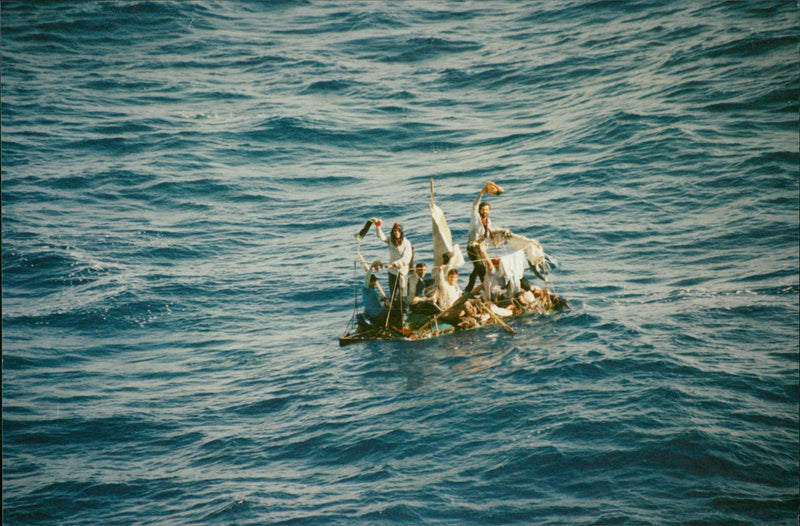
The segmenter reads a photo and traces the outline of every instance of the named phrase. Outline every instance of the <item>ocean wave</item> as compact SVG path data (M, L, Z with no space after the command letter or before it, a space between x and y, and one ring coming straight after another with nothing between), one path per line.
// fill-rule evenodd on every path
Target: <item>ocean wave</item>
M797 517L798 293L797 17L794 3L733 3L708 0L696 5L607 2L448 4L354 2L340 5L305 2L215 3L2 3L2 184L4 517L9 524L346 522L351 523L785 523ZM569 312L512 321L514 335L498 327L421 342L373 342L341 348L336 340L359 307L363 272L355 252L386 262L389 250L372 232L360 243L353 237L370 216L403 223L417 260L432 263L429 202L445 209L455 242L466 245L471 205L488 179L506 188L504 194L487 196L495 224L537 239L561 262L547 283L572 303Z

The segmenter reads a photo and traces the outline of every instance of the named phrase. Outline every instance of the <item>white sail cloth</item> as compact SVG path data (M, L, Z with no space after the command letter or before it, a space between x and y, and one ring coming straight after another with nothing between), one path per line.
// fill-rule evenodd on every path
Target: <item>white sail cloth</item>
M556 260L544 252L541 243L537 240L516 234L506 229L494 229L494 236L491 240L491 246L498 246L507 243L513 248L524 253L530 267L536 276L547 283L547 275L551 269L559 266Z
M503 277L507 286L507 294L511 297L515 296L520 289L520 282L523 277L526 266L526 254L524 250L518 250L511 254L500 257L499 272Z
M499 246L506 242L516 250L520 250L524 251L529 264L533 266L545 264L545 253L540 242L536 240L514 233L507 229L499 228L493 231L493 236L490 242L491 246Z
M464 265L465 261L461 250L458 244L453 244L451 231L448 226L443 212L437 205L432 203L431 208L434 260L434 266L439 266L444 264L444 256L446 253L449 257L448 267L452 268L458 268Z

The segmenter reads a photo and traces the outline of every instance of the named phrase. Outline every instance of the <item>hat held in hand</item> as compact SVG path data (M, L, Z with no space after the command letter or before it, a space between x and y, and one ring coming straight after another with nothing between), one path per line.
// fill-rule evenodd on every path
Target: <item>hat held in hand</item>
M498 195L504 192L503 188L490 181L486 181L484 188L484 193L487 193L491 195Z

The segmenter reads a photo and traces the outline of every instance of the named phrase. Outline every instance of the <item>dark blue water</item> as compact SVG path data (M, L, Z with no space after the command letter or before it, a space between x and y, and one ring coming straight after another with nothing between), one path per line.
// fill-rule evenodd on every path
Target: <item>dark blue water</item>
M26 524L798 524L798 336L798 145L800 10L796 2L689 2L2 2L2 252L3 524ZM507 190L492 200L495 223L539 240L561 263L551 282L574 307L564 315L515 321L515 336L494 328L422 343L382 342L340 348L337 342L353 309L355 234L370 215L403 223L420 260L430 262L429 178L458 242L465 244L470 203L487 179ZM361 245L367 259L386 258L386 248L371 235Z

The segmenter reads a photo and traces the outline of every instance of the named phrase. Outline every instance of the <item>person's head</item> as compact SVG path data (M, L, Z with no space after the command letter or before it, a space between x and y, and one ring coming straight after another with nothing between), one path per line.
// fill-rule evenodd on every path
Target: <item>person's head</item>
M417 275L421 278L425 277L426 270L427 268L425 263L419 263L415 264L415 271Z
M487 202L482 202L479 206L479 215L483 218L488 218L491 212L491 205Z
M369 287L371 288L376 286L378 282L378 280L377 278L374 274L370 276L369 283Z
M403 228L400 223L395 223L392 228L391 237L395 244L398 246L402 243L404 235Z
M458 271L455 269L450 269L448 272L447 276L447 280L448 284L453 285L457 284L458 278Z
M500 263L500 259L498 258L492 258L491 261L495 269L499 269Z

